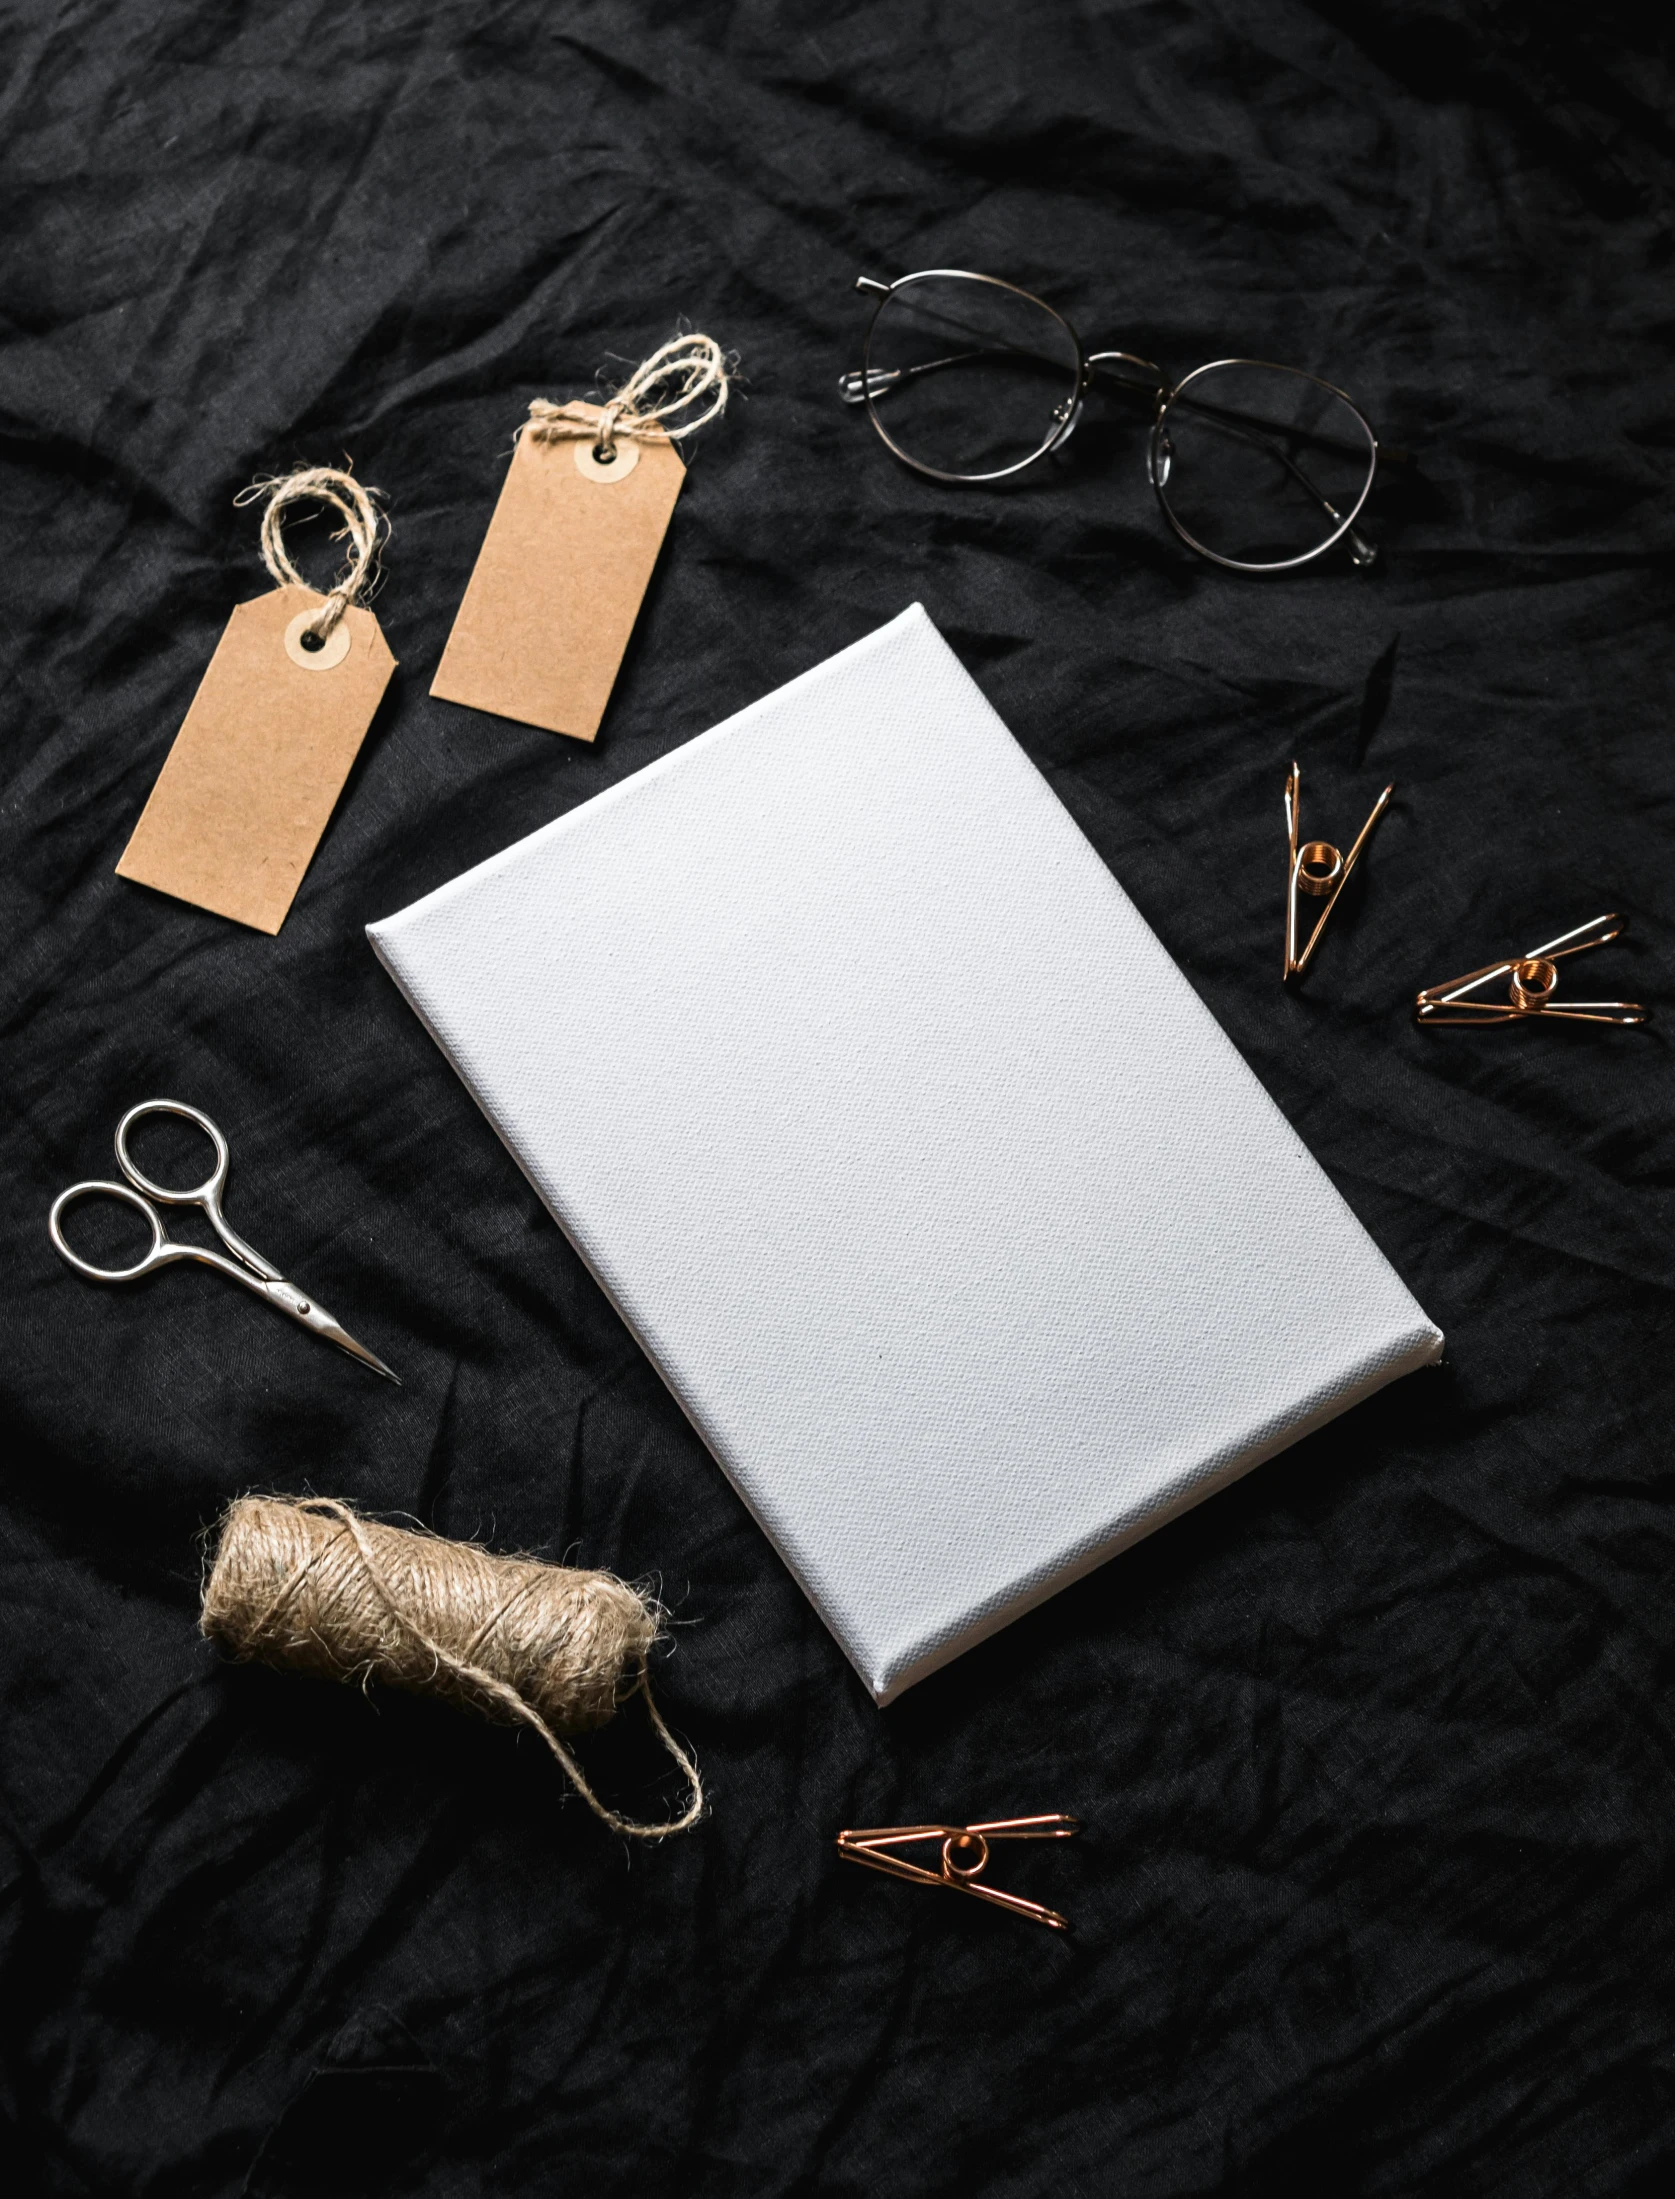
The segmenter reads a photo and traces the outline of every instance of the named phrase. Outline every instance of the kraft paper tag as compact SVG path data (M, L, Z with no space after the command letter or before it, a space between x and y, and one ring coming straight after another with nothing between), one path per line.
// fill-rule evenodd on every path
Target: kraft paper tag
M284 586L235 608L117 869L117 874L272 935L279 931L334 808L396 663L371 611L349 606L316 652L303 646L302 630L326 599L305 586Z
M589 742L596 736L685 475L677 447L665 437L617 437L615 464L595 463L589 436L547 440L527 431L520 436L482 548L432 685L431 695Z

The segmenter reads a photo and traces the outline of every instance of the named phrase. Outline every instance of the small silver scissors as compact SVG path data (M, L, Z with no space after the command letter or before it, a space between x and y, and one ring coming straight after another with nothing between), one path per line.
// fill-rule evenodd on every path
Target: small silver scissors
M95 1283L133 1282L172 1262L188 1260L207 1265L245 1287L291 1318L399 1386L399 1377L367 1348L351 1337L319 1301L304 1294L230 1228L222 1214L221 1197L228 1175L230 1152L222 1132L208 1116L188 1104L159 1099L142 1102L123 1115L115 1135L116 1156L125 1181L89 1181L72 1185L56 1198L48 1218L52 1244L74 1272ZM135 1165L126 1146L130 1131L141 1118L155 1113L179 1116L198 1126L212 1141L216 1157L214 1171L196 1187L176 1191L152 1181ZM125 1268L101 1268L73 1251L62 1234L62 1216L73 1201L93 1195L114 1198L134 1208L149 1222L152 1246L138 1262ZM155 1202L200 1207L232 1257L168 1237Z

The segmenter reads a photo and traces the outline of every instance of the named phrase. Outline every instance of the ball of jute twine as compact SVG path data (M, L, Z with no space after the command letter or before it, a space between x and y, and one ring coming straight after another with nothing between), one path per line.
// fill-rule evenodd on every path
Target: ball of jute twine
M286 476L259 478L233 499L238 507L265 496L260 541L262 556L270 574L278 585L311 586L294 566L283 543L282 516L288 508L299 503L322 503L334 508L344 522L331 539L351 543L350 556L307 632L323 641L374 579L381 541L388 538L389 522L376 500L381 492L363 486L347 471L326 467L301 468Z
M539 441L593 437L596 455L611 454L616 438L682 440L725 412L730 386L727 357L709 336L694 333L677 336L645 359L599 411L575 401L560 405L541 398L531 402L525 431ZM703 410L682 421L676 416L707 399Z
M371 1520L335 1499L248 1496L228 1506L203 1594L201 1631L236 1661L261 1661L282 1670L365 1686L375 1679L537 1732L591 1810L613 1831L637 1839L660 1839L696 1825L705 1807L699 1773L656 1709L648 1682L648 1658L659 1632L659 1615L636 1590L611 1575L561 1567ZM688 1780L690 1803L676 1819L648 1824L622 1817L599 1799L559 1735L594 1731L634 1694L643 1696L652 1726Z

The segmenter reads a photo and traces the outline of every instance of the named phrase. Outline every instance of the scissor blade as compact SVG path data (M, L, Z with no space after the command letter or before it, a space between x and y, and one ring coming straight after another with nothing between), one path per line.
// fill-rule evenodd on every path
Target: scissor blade
M401 1386L399 1377L371 1351L351 1336L320 1302L287 1278L280 1277L270 1280L253 1280L249 1286L267 1297L269 1301L311 1332L331 1342L347 1354L383 1377Z
M402 1386L400 1379L390 1367L328 1317L328 1324L316 1330L349 1355L398 1386Z

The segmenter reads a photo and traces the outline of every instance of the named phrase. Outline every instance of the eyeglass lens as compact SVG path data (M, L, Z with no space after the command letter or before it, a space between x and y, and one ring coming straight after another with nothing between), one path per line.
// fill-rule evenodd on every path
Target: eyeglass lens
M999 284L956 274L932 274L899 284L876 313L866 353L869 405L884 437L904 459L939 473L977 479L1004 473L1042 453L1072 418L1079 393L1080 363L1076 341L1066 324L1042 303Z
M1234 361L1202 368L1179 386L1152 438L1150 458L1154 484L1173 520L1193 545L1239 565L1272 568L1313 554L1343 530L1368 493L1377 453L1367 425L1345 398L1305 373L1255 362Z

